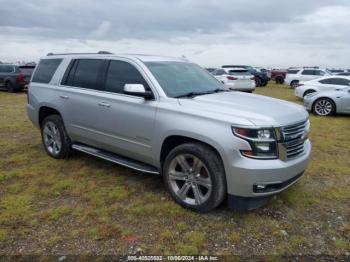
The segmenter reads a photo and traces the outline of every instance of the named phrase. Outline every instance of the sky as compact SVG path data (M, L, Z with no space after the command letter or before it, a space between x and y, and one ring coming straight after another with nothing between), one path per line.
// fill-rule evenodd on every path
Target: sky
M162 55L179 57L183 56L205 67L215 67L225 64L242 64L278 68L293 66L317 66L337 68L350 68L350 0L217 0L103 0L0 0L0 61L38 61L40 57L50 52L93 52L105 50L115 53L130 53Z

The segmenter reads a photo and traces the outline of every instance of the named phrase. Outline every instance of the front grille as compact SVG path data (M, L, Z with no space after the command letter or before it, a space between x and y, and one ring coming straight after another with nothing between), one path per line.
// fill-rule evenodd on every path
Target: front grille
M280 130L281 134L280 140L281 142L279 149L280 149L280 157L283 159L290 159L295 157L304 153L304 145L306 138L304 134L308 132L309 126L309 122L308 120L296 124L290 125L283 127L282 126Z

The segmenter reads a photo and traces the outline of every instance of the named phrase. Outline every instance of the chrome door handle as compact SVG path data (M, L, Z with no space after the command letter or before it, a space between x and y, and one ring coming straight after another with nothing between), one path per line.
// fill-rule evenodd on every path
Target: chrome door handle
M108 109L111 105L105 102L99 102L98 105L102 107L107 107Z
M68 99L69 97L65 95L60 95L60 98L64 99Z

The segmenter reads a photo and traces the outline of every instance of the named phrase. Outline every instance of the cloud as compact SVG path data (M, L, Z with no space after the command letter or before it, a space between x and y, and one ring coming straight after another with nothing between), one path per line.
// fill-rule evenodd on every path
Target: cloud
M185 55L189 58L204 65L219 65L225 63L243 63L257 65L287 66L292 65L314 65L349 66L349 57L348 44L350 40L349 26L350 4L349 0L298 0L290 1L268 0L263 1L245 0L223 0L219 1L181 0L168 1L164 0L143 0L127 1L107 0L102 3L96 0L78 0L74 1L62 0L28 0L24 1L16 0L0 0L0 10L2 17L0 24L0 60L23 59L33 59L48 52L109 50L118 53L122 52L133 53L149 53L178 56ZM25 12L26 18L22 19Z
M106 37L111 28L111 22L107 21L103 21L96 29L92 30L90 34L90 38L94 39L98 38L102 38Z

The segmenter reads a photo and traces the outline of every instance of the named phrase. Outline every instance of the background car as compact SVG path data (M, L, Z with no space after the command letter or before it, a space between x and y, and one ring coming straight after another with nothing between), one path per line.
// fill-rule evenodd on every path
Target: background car
M299 82L311 80L319 78L323 76L330 76L333 74L326 69L321 69L317 67L312 67L314 68L292 68L288 70L286 76L285 80L285 84L290 86L291 88L295 88L297 87Z
M317 115L322 116L328 116L333 114L338 113L350 114L350 88L344 88L342 89L334 90L330 91L314 92L316 93L309 94L304 97L304 105L307 110L312 112Z
M35 67L34 65L22 66L20 66L12 64L0 64L0 88L2 88L10 92L15 92L22 91L26 86L29 83L30 79Z
M214 77L224 84L225 88L233 90L252 92L254 91L256 86L255 84L255 80L254 76L250 74L250 73L247 69L243 68L233 67L235 68L220 68L214 71L213 73Z
M283 84L287 73L287 70L283 69L273 69L275 70L271 70L271 80L273 80L277 83L275 84Z
M265 86L266 86L269 80L269 78L267 74L262 72L259 72L252 67L253 66L241 65L223 65L222 68L243 68L248 70L250 74L254 76L256 85L256 87Z
M342 76L328 76L320 78L317 79L304 82L300 82L296 88L295 89L295 96L302 98L311 93L321 91L332 90L341 88L345 88L349 87L350 83L350 77Z

